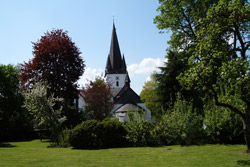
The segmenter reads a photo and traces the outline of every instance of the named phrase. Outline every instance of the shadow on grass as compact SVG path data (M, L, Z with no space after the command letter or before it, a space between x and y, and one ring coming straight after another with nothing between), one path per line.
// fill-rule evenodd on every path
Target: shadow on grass
M238 165L245 166L250 166L250 160L238 160L237 163Z
M17 147L13 145L8 143L0 143L0 147L7 147L5 148Z

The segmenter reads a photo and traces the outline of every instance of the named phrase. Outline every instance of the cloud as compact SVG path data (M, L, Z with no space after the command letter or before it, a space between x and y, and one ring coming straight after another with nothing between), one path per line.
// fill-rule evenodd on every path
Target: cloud
M136 92L139 94L141 91L145 82L150 80L150 76L154 71L158 72L161 70L157 67L160 67L164 65L164 62L167 62L167 59L153 58L145 58L138 64L133 64L129 65L127 69L128 69L129 75L131 79L131 86L134 90Z
M98 76L102 77L103 75L103 70L101 69L97 69L89 67L87 68L86 68L84 73L82 77L81 75L80 81L79 79L78 84L80 84L80 87L82 87L86 85L90 81L96 79L94 78Z
M155 58L145 58L138 64L132 64L128 66L128 71L131 75L138 74L146 74L148 75L155 71L158 72L159 70L158 66L159 67L164 65L163 64L166 60L167 59L163 60L162 60L159 58L153 59Z

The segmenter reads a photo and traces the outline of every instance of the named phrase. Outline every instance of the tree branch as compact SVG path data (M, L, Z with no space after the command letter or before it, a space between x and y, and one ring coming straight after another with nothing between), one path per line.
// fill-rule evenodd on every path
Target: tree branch
M215 103L218 107L219 106L225 107L238 114L244 119L245 118L245 114L244 114L239 110L235 107L229 104L225 103L219 101L218 96L213 87L211 85L210 88L212 92L212 96L214 97Z

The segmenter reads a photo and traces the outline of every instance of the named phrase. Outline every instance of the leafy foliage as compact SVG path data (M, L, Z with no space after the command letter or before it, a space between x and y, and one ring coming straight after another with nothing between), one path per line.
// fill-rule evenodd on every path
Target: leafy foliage
M61 123L65 120L65 119L66 118L61 116L61 108L57 110L54 109L54 105L58 102L62 101L63 100L59 98L55 98L53 94L49 96L48 97L47 90L47 85L40 82L38 82L34 84L32 89L30 89L26 90L24 94L25 98L24 107L33 115L34 119L34 128L42 130L43 129L48 130L52 134L54 138L58 135L60 128Z
M30 132L31 127L31 118L28 112L22 108L23 103L24 99L20 90L19 85L20 87L19 80L19 72L18 68L11 65L0 65L0 140L8 140L19 137L26 137L27 133L23 134L26 130Z
M180 82L185 86L189 88L194 85L193 83L197 84L212 95L216 104L227 108L241 116L244 122L244 130L247 147L247 152L250 152L250 122L249 111L250 104L249 67L249 55L247 55L250 45L250 33L249 29L250 15L250 4L247 2L236 0L232 1L220 0L217 5L211 7L208 11L208 16L199 22L200 27L198 33L198 40L196 41L197 45L195 49L195 53L190 57L189 62L191 68L187 70L181 75L179 77ZM221 96L220 94L221 90L220 85L225 85L232 89ZM238 105L232 100L235 93L237 94L240 100L244 105L244 107Z
M152 74L150 78L152 79L144 83L143 88L140 94L140 97L143 102L144 102L147 107L151 112L152 116L157 118L158 119L160 118L162 114L162 110L158 95L156 91L157 83L155 78L155 74Z
M126 138L129 144L133 146L152 146L156 145L155 140L154 129L154 125L151 123L147 121L143 120L144 121L136 122L138 121L133 121L127 122L124 126L127 132Z
M94 119L101 120L103 120L108 117L111 116L111 111L113 107L110 85L106 83L103 79L97 77L95 80L96 81L90 81L90 83L86 85L86 87L83 91L85 102L86 102L88 106L86 112L92 113L90 114L93 115Z
M173 110L164 115L161 121L158 125L157 129L161 131L160 136L159 136L163 144L179 144L184 145L199 144L201 143L204 136L203 121L202 116L192 112L192 105L191 103L184 100L177 100L177 101L174 106Z
M67 121L72 122L77 121L78 115L73 112L77 112L77 109L73 110L68 109L66 106L73 106L74 99L78 98L78 87L77 82L79 78L83 73L85 67L84 62L80 56L81 52L76 46L67 33L60 29L57 29L50 32L46 32L37 42L33 42L33 52L34 58L23 64L22 65L22 70L21 79L23 87L29 88L35 81L47 82L48 95L54 94L55 97L59 97L64 99L64 103L63 114L67 116L72 115L77 115L73 118L67 117ZM66 113L70 110L71 114ZM54 106L57 107L57 105Z
M125 138L124 137L126 133L126 132L121 122L120 122L116 119L107 119L101 122L96 120L90 120L83 122L77 126L73 129L70 135L70 141L71 145L75 148L86 149L93 149L102 148L119 147L124 146L125 142Z
M160 102L165 110L172 109L177 99L177 93L181 93L182 97L187 100L192 100L194 104L193 105L193 110L195 110L199 113L201 113L203 104L201 98L205 95L201 88L194 85L187 92L184 88L176 78L185 70L189 69L188 62L188 58L192 56L195 50L197 37L197 32L199 29L199 19L207 17L207 11L209 7L219 1L217 0L211 0L207 1L203 0L199 0L195 1L191 0L159 0L160 5L157 10L159 11L159 15L155 17L154 22L161 31L161 32L165 32L172 31L171 40L167 42L170 46L167 50L167 56L166 54L167 61L164 66L160 68L161 72L155 76L158 84L157 88L157 92L159 95Z

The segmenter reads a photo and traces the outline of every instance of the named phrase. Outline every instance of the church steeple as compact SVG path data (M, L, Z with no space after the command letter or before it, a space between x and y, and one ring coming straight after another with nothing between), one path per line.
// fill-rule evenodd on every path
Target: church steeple
M120 49L118 40L116 32L115 24L113 22L113 27L111 41L110 50L106 65L105 74L122 74L126 73L126 67L124 67L124 62L122 62L126 60L122 59Z

